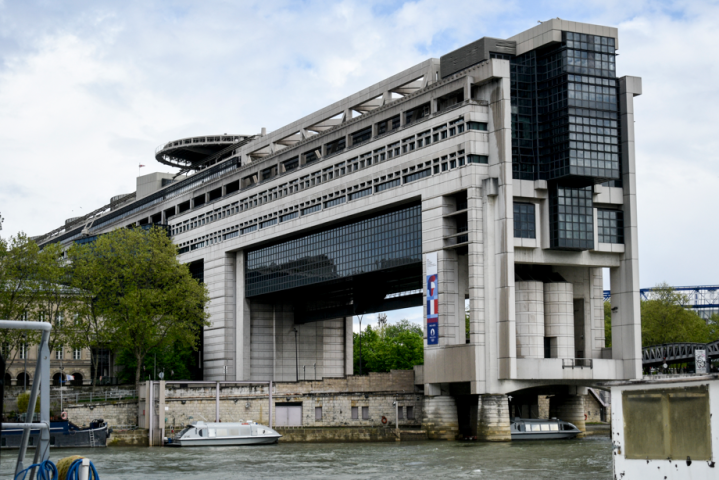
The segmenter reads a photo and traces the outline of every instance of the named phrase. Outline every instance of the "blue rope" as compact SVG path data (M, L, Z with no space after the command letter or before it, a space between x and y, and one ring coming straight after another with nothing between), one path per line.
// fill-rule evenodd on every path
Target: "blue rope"
M79 480L80 467L82 464L82 459L78 459L72 463L67 473L66 480ZM101 480L94 465L90 460L89 465L90 469L90 473L88 477L89 480ZM43 480L45 479L38 478L38 480ZM52 478L47 480L53 480Z
M19 473L15 476L15 480L24 480L32 468L38 467L37 480L58 480L58 472L56 467L50 460L46 460L38 464L31 465L27 468Z

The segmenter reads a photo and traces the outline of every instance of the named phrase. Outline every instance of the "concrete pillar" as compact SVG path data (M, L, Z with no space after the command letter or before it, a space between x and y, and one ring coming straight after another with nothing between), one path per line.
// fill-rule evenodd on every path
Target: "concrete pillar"
M511 441L511 436L508 399L506 395L498 395L486 394L479 396L478 409L477 439L483 441L493 441L498 442Z
M426 396L423 400L423 412L422 429L426 431L428 439L437 440L455 440L459 432L456 402L453 397L446 395L442 396Z
M568 282L544 283L544 302L545 336L550 337L551 353L552 358L575 358L574 346L573 297L573 285Z
M238 251L235 256L236 293L235 300L235 379L239 381L244 380L250 380L251 376L251 320L250 316L251 312L249 300L245 296L245 256L244 251Z
M521 281L515 283L517 343L517 358L544 358L544 353L545 320L544 315L544 284L539 281Z
M625 251L620 261L620 267L610 269L612 316L612 359L622 359L624 365L623 378L630 379L641 378L642 372L641 323L639 285L638 244L638 234L634 132L634 117L633 98L642 94L642 82L640 77L626 77L620 78L620 109L622 136L621 150L623 195L624 239Z
M585 436L586 429L584 405L584 395L569 395L563 394L550 397L550 401L549 414L550 418L556 418L574 424L582 433L578 437Z

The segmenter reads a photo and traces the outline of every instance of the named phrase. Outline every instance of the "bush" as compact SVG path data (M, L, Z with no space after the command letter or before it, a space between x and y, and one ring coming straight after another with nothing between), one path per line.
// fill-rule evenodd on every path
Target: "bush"
M30 393L25 392L18 395L17 399L18 409L19 413L27 413L30 397ZM35 407L35 411L36 413L40 412L40 396L38 396Z

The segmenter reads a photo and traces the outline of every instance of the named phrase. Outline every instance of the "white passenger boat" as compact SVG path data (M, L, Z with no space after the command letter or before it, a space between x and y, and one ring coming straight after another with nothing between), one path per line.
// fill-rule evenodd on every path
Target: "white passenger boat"
M553 418L548 420L544 419L525 419L517 417L511 422L511 437L513 441L518 440L539 440L562 439L570 439L575 437L581 432L575 425Z
M278 442L281 435L271 428L254 422L247 422L209 423L202 421L197 421L192 423L172 438L167 439L166 444L170 446L219 446L242 445L272 444Z

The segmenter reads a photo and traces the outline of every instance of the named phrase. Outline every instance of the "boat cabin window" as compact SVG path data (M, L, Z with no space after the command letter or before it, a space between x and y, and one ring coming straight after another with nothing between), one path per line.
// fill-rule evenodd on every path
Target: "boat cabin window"
M549 429L552 431L557 431L559 430L558 426L559 428L558 424L554 423L556 424L549 424Z
M182 431L179 432L178 436L181 437L189 431L192 428L194 427L185 427Z
M203 432L203 429L198 429L197 428L196 433L201 437L205 436Z

